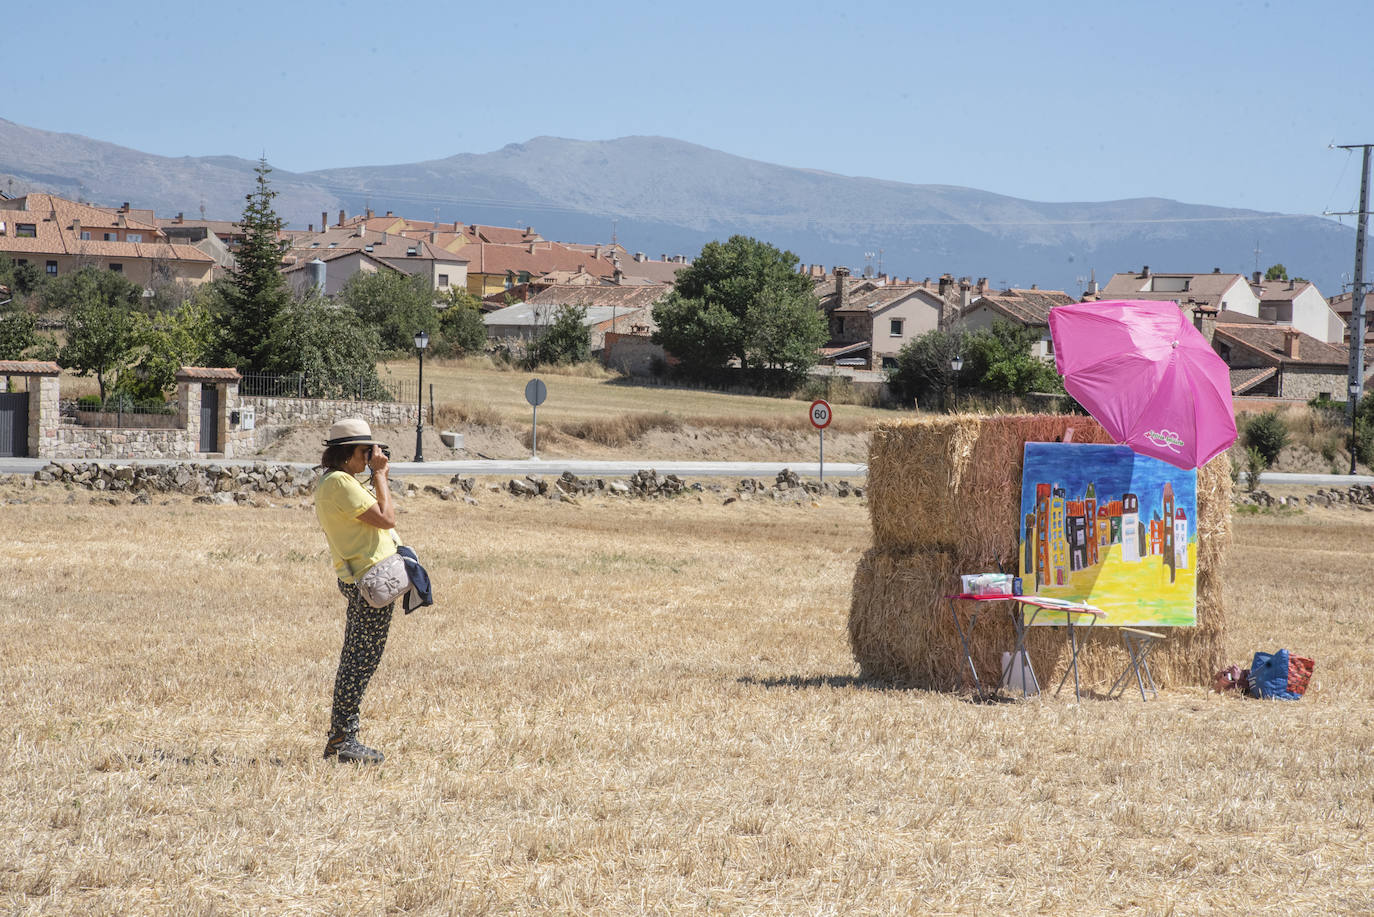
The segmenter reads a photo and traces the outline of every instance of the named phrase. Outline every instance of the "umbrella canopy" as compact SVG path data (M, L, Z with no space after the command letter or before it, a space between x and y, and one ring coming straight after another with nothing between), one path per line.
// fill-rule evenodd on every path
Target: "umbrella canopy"
M1053 307L1049 319L1057 366L1067 390L1118 443L1181 468L1197 468L1228 448L1237 437L1228 368L1175 302L1137 301L1103 301Z

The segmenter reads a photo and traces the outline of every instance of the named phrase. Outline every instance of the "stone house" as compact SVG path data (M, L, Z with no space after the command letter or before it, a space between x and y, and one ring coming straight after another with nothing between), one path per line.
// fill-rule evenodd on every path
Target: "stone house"
M1321 341L1297 329L1276 325L1244 314L1195 309L1193 313L1195 323L1230 368L1232 395L1255 395L1304 400L1321 397L1344 403L1348 393L1348 350L1346 346ZM1371 350L1367 348L1365 358L1366 372L1370 367ZM1368 376L1364 383L1366 388L1371 384Z
M819 308L826 318L831 338L821 352L823 362L863 369L894 367L901 347L923 334L946 326L957 306L946 294L951 294L952 278L943 278L939 289L926 284L894 281L888 278L851 278L847 268L837 266L832 277L815 278Z
M1258 316L1279 326L1296 329L1320 341L1338 344L1345 338L1346 323L1330 306L1313 283L1307 281L1287 280L1264 281L1256 271L1256 283L1251 283L1259 299Z

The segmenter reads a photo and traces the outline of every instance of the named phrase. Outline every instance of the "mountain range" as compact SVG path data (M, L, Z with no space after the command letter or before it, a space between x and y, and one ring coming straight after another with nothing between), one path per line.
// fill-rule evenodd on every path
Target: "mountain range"
M1353 261L1353 230L1324 218L1226 208L1155 198L1094 202L1036 202L958 186L904 183L768 164L670 138L639 136L597 142L541 137L497 150L414 163L271 173L278 213L293 227L318 224L322 213L393 212L414 219L533 227L547 239L587 242L617 241L633 252L694 255L703 243L741 232L794 252L803 263L850 266L857 273L867 264L895 276L932 277L945 273L987 278L996 287L1032 285L1079 294L1092 273L1102 283L1113 273L1150 267L1155 271L1251 273L1259 248L1261 269L1277 261L1333 296ZM46 191L99 204L152 208L160 215L236 219L253 184L254 161L231 156L163 157L77 135L39 130L0 119L0 192Z

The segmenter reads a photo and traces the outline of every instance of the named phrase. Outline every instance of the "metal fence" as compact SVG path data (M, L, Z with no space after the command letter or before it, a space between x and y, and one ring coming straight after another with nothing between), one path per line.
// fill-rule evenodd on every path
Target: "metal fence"
M91 427L130 429L149 429L176 428L178 419L178 405L174 402L135 402L126 396L115 395L101 402L97 399L64 399L59 402L59 415L62 422Z
M410 403L418 400L418 386L414 380L380 379L374 375L349 378L327 377L319 374L301 373L281 374L245 373L238 384L240 396L249 396L312 399L373 401Z

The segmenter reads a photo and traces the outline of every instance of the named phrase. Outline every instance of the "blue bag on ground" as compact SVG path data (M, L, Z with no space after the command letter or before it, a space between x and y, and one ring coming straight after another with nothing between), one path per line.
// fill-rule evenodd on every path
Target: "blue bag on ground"
M1254 656L1249 676L1249 688L1252 698L1296 700L1301 696L1288 690L1289 653L1286 649L1282 649L1273 654L1257 652Z

